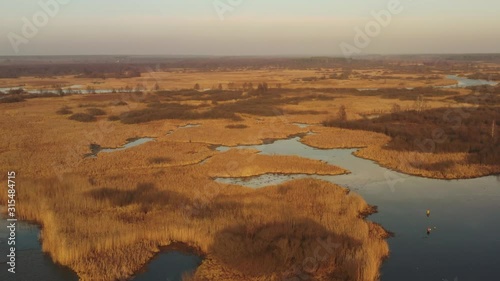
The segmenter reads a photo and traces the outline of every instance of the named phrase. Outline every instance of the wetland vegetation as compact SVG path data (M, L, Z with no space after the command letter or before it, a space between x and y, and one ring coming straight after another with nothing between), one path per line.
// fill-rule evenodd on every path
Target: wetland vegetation
M479 72L498 73L500 60L494 56L488 65L458 57L444 58L446 63L433 64L425 58L357 59L312 58L296 59L274 58L236 58L171 60L159 58L153 62L159 65L153 82L144 69L154 63L147 58L133 58L121 67L88 61L76 67L74 62L45 63L37 60L29 67L9 64L0 66L0 88L23 86L27 89L43 88L54 93L40 96L22 91L2 94L0 107L5 117L0 119L2 128L17 128L0 136L0 168L19 171L19 217L42 225L41 236L42 248L53 261L72 269L81 280L104 281L132 278L166 246L181 243L203 258L194 273L184 276L184 280L294 280L298 277L314 280L379 280L382 262L389 257L388 239L391 230L370 220L377 209L353 189L309 176L349 175L350 169L338 163L304 157L292 151L285 155L271 155L243 145L257 145L301 135L303 143L319 149L360 148L354 154L403 173L442 179L472 178L500 173L498 85L457 88L440 88L457 82L448 78L449 73L465 76ZM215 179L263 176L270 174L308 176L256 189L220 182ZM116 90L108 93L57 94L57 88L65 89L72 85ZM224 151L214 149L221 145L229 147ZM369 92L356 89L375 88ZM90 152L98 157L86 157Z

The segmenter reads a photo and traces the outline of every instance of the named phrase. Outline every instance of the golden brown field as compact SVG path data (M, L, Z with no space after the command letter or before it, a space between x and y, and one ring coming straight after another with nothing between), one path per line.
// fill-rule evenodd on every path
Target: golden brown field
M240 87L245 83L253 83L256 88L258 83L265 82L274 87L278 84L288 88L396 88L453 85L456 81L447 79L443 76L439 79L428 79L412 80L408 78L419 78L415 75L395 73L385 79L365 79L355 76L347 80L319 79L325 76L342 73L342 68L337 69L305 70L284 69L280 70L275 69L263 70L238 70L206 72L194 69L165 72L158 72L154 71L142 73L141 77L119 79L115 78L100 79L96 78L80 78L73 76L8 78L0 79L0 88L15 87L24 87L28 89L53 89L59 87L69 87L77 84L83 90L90 86L96 89L124 89L128 87L135 88L140 84L150 91L157 83L160 89L189 89L198 83L202 89L210 89L222 83L223 89ZM358 71L359 75L380 75L382 71L374 70ZM300 79L314 77L317 81L304 81ZM231 82L234 86L228 86Z
M442 153L399 151L384 149L390 138L388 136L378 133L335 128L313 127L312 130L318 134L303 137L302 142L310 146L323 149L344 148L362 148L355 153L356 156L375 161L380 165L388 168L408 174L431 178L449 179L470 178L485 176L500 173L500 165L473 164L469 162L467 153ZM454 163L451 165L443 165L443 163Z
M216 183L213 177L249 177L268 173L333 175L349 172L340 167L295 156L266 156L251 150L216 151L213 147L260 144L270 140L300 135L304 144L320 148L362 148L356 154L405 173L440 178L476 177L500 172L499 164L470 164L467 153L429 153L386 149L387 144L395 140L386 134L370 131L321 126L322 122L337 115L341 106L346 108L347 121L360 121L391 113L396 103L404 111L420 106L413 97L369 95L354 94L347 89L335 91L326 88L394 88L452 84L444 78L432 80L407 80L409 74L403 79L369 81L361 79L296 82L295 78L322 75L325 70L251 70L227 72L180 72L156 73L154 78L143 77L126 79L107 79L95 88L120 88L128 85L157 83L163 89L190 88L196 83L208 88L221 83L266 82L270 85L281 83L283 88L260 92L156 92L77 95L29 99L14 103L1 103L0 169L17 171L19 210L20 217L42 224L42 248L57 262L74 270L82 280L125 280L131 277L163 247L179 241L204 256L203 263L189 280L294 280L293 276L306 275L312 280L348 280L371 281L378 280L381 262L389 255L386 230L364 218L376 210L358 195L338 186L318 180L304 179L259 189ZM68 77L44 78L23 77L19 79L0 79L0 87L26 84L27 88L53 84L90 85L92 79ZM452 98L471 94L466 88L426 96L425 109L473 107ZM85 158L93 144L103 147L121 147L129 138L152 137L154 141L126 150L98 154L96 158ZM79 118L76 113L92 118L91 122L78 122ZM295 122L313 124L301 129ZM427 165L411 165L415 159ZM454 164L441 167L443 160ZM189 123L200 126L182 128ZM6 199L6 193L1 193L2 202Z
M215 183L211 177L252 176L271 172L285 173L334 174L345 173L343 169L320 162L291 156L280 157L259 155L250 150L235 150L219 153L210 148L214 142L227 145L259 143L264 139L281 138L306 131L292 124L287 124L275 117L243 121L248 127L242 130L224 128L230 122L222 120L184 121L157 121L139 125L127 125L109 121L104 117L93 123L81 123L55 113L64 104L76 112L86 110L78 105L90 102L102 104L105 111L117 113L123 110L101 97L70 97L33 99L17 104L1 104L9 119L1 119L4 127L17 128L9 134L2 134L2 168L18 171L18 180L24 184L18 189L19 213L23 219L35 221L43 226L42 236L43 248L54 260L75 270L82 280L111 280L128 278L144 265L159 248L175 241L183 242L204 254L204 262L193 278L203 280L258 280L289 277L304 272L320 280L334 277L361 280L376 280L381 260L388 255L385 230L364 220L358 215L371 213L371 209L360 197L342 188L320 181L304 180L259 190ZM102 153L96 158L83 159L91 143L114 147L122 145L126 139L137 136L156 137L155 141L131 149L108 154ZM321 256L327 255L328 259L320 263L321 270L316 273L303 268L302 262L316 251L319 238L339 246L343 251L321 250ZM198 128L177 128L188 123L202 123ZM272 246L273 251L258 250L262 242ZM240 242L234 245L227 245L227 235ZM132 101L128 101L130 107L136 107ZM245 251L252 251L251 259Z

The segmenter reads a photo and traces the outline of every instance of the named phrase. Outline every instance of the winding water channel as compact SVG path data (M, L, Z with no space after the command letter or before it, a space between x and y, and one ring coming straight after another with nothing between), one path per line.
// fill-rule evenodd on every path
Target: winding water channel
M402 280L417 281L438 281L449 280L472 281L497 280L499 267L498 256L500 252L500 226L499 222L500 212L500 177L492 176L463 180L437 180L406 175L386 169L371 161L352 156L354 149L331 149L325 150L315 149L301 143L300 137L257 146L241 146L240 149L249 148L259 150L261 154L276 155L292 155L319 160L348 169L352 174L333 176L277 175L269 174L248 179L236 178L215 179L220 182L237 184L256 188L273 184L278 184L295 178L312 177L338 184L360 194L369 204L378 206L379 212L367 218L395 233L395 237L388 240L391 252L390 257L382 267L382 281L398 281ZM229 147L219 147L218 151L226 151ZM427 208L431 210L430 218L426 216ZM432 230L428 236L426 231L429 226Z
M410 176L388 170L371 161L358 158L352 155L355 149L343 149L321 150L312 148L301 143L299 137L263 145L238 147L242 149L253 148L260 150L262 154L295 155L307 158L321 160L350 170L352 174L335 176L281 175L268 174L248 179L235 178L215 179L220 182L236 184L257 188L281 183L295 178L312 177L341 185L361 194L368 203L379 207L379 213L373 215L368 218L378 223L397 235L388 240L392 256L382 266L382 281L442 281L446 280L475 281L498 280L500 244L500 178L492 176L466 180L437 180ZM38 280L67 281L78 280L76 274L69 269L55 264L50 257L42 252L39 237L39 227L25 222L18 222L16 255L18 264L15 279L7 273L7 259L4 255L0 257L0 280ZM198 256L177 251L169 251L160 254L149 263L145 272L139 273L134 280L159 280L180 281L182 274L195 270L201 261ZM496 82L463 78L456 76L446 77L457 80L457 84L444 87L462 87L484 85L496 85ZM91 156L95 156L100 152L111 152L131 148L154 140L149 138L134 139L122 147L112 149L102 148L96 149ZM0 233L0 252L5 254L8 250L6 220L2 218ZM425 230L429 227L433 228L431 234L427 235ZM426 209L432 210L429 218L425 214ZM220 152L231 148L225 147L218 147ZM104 94L112 90L98 90ZM7 91L11 88L1 88L0 91ZM301 127L307 124L296 124ZM40 90L32 90L34 94Z
M473 86L487 85L494 86L498 84L498 82L478 79L470 79L462 77L455 75L447 75L446 78L451 80L455 80L458 82L456 84L444 86L436 86L436 88L461 88ZM66 92L69 92L83 94L95 93L100 94L112 93L120 90L118 89L93 89L89 90L82 85L73 85L62 89ZM57 92L53 89L26 89L21 86L17 87L6 87L0 88L0 92L7 93L11 90L15 90L22 89L30 94L36 94L52 92ZM369 91L378 90L378 88L358 88L359 91ZM412 88L405 88L408 89L414 89Z

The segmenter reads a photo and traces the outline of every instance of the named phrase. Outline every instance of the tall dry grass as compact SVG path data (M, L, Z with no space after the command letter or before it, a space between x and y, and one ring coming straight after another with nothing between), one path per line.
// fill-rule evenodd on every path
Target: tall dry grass
M175 241L181 241L205 254L205 260L192 278L196 280L263 280L291 278L297 274L307 274L318 280L345 278L352 280L377 280L380 263L388 254L385 231L379 226L365 220L359 215L372 210L360 196L327 182L306 179L257 190L250 190L235 186L219 185L204 177L187 177L181 173L173 175L156 175L153 183L131 183L147 179L138 172L123 174L107 175L107 187L90 183L88 179L78 176L68 178L62 182L51 180L26 181L19 191L19 214L25 219L34 220L42 224L43 249L57 262L68 266L77 272L82 280L121 280L129 277L151 258L160 247ZM317 250L328 257L317 261L317 271L310 272L306 262L315 257ZM206 202L202 202L206 197L193 196L193 189L201 186L204 193L214 195ZM320 241L334 243L334 251L323 250Z
M376 161L382 165L405 173L429 177L449 179L476 177L500 173L500 152L499 139L492 134L498 126L495 127L495 122L500 116L500 112L495 105L488 107L484 106L474 107L440 108L419 112L414 110L401 112L395 112L372 119L362 119L343 122L334 119L326 120L323 124L331 129L316 129L319 133L313 136L308 136L302 141L317 147L331 148L355 146L368 148L356 152L358 156Z
M176 241L183 242L204 254L205 260L194 276L193 280L280 280L305 273L318 280L376 280L381 261L388 253L385 231L379 226L364 220L362 215L372 210L360 197L332 184L314 180L301 180L282 185L256 190L213 182L212 177L250 176L268 173L303 173L338 174L346 171L320 162L293 157L257 155L254 151L230 151L222 153L212 150L210 144L236 145L261 143L268 138L283 138L307 131L289 123L280 116L259 116L287 103L303 103L307 96L295 98L283 94L281 98L264 98L266 111L259 112L257 96L251 96L252 101L236 103L247 127L239 129L226 128L232 120L199 120L201 127L181 129L177 128L194 120L166 119L147 122L140 125L106 121L103 117L92 123L75 122L55 113L62 106L77 108L79 103L107 103L106 112L112 116L152 109L157 113L170 108L162 106L148 105L141 101L127 101L127 106L110 106L116 95L75 96L26 101L21 105L1 104L8 119L0 119L1 128L16 127L10 133L0 135L0 169L19 171L19 214L22 218L39 222L43 226L42 247L55 261L74 269L82 280L123 280L131 276L153 257L160 247ZM155 137L156 141L131 149L108 154L99 154L97 159L82 159L93 142L105 147L120 147L127 139L141 136ZM317 239L329 239L339 244L339 248L319 263L316 271L309 272L303 263L316 252ZM187 99L181 103L196 112L206 110L195 105L194 101ZM229 103L224 97L219 108L232 108ZM308 108L295 108L306 116ZM58 171L56 167L69 167ZM5 200L5 194L1 194L0 199ZM318 102L326 98L318 96Z

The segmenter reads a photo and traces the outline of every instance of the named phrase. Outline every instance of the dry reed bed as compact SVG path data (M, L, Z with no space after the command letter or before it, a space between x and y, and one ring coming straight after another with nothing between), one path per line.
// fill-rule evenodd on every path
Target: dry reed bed
M244 150L232 149L227 152L218 154L209 159L206 164L202 169L202 173L213 177L250 177L270 173L297 174L309 174L332 175L343 174L349 172L344 169L315 160L306 159L295 156L279 156L259 155L257 150Z
M198 122L194 122L203 124L198 127L180 129L167 136L166 140L170 141L185 142L200 142L210 144L217 144L229 146L261 144L266 139L283 139L301 133L306 133L308 129L302 129L290 123L287 119L279 117L261 117L256 120L250 117L239 123L248 126L242 129L230 129L225 127L233 122L225 120L213 120Z
M371 146L365 149L362 149L355 153L356 156L375 161L382 166L407 174L431 178L442 179L463 179L481 177L500 173L500 165L490 165L474 163L470 163L470 154L466 153L430 153L418 152L394 151L386 149L382 146Z
M186 72L165 72L143 73L141 77L126 78L122 79L110 78L104 80L92 78L77 78L71 75L61 76L56 76L57 79L51 78L25 77L0 79L0 86L5 87L24 85L28 89L37 89L41 87L50 88L54 85L83 85L83 89L89 86L99 89L117 89L129 87L134 88L139 84L151 90L156 84L163 89L192 89L196 83L200 84L202 89L209 89L221 83L225 89L230 82L240 87L245 83L253 83L255 88L258 83L266 82L273 87L277 84L281 84L285 87L290 88L384 88L419 87L433 85L450 85L457 81L443 78L428 81L424 80L409 80L408 77L418 77L419 75L404 76L397 73L393 73L400 78L369 80L355 77L345 80L330 79L311 81L297 81L307 77L315 77L319 78L324 75L321 71L310 69L299 70L289 69L278 70L274 69L264 70L207 71L193 70ZM333 71L342 72L341 67ZM103 83L94 84L96 80Z
M320 109L329 113L313 115L303 114L265 117L243 114L240 123L247 127L237 130L226 127L234 122L227 120L163 120L134 125L108 121L107 116L147 107L141 100L127 99L127 106L108 105L113 101L120 100L122 96L93 95L29 100L18 104L1 104L8 118L0 119L1 128L16 128L7 134L0 134L0 168L19 171L19 181L23 183L19 188L19 215L42 224L43 249L56 261L74 269L83 280L114 280L128 278L150 259L160 247L179 240L206 254L203 264L192 278L196 280L281 280L304 274L315 280L377 280L381 260L388 255L385 230L360 216L373 211L359 196L330 183L306 179L257 190L213 182L212 177L236 177L275 173L338 174L346 170L317 161L291 156L265 156L250 150L232 150L222 153L212 150L209 144L234 146L240 144L260 144L266 139L284 138L313 129L317 134L303 138L304 143L321 148L346 147L369 147L359 152L362 157L379 157L382 146L389 141L384 135L361 131L343 130L316 126L302 129L290 122L316 123L335 112L337 106L345 101L351 102L349 108L356 114L382 107L387 110L389 102L373 103L374 97L362 98L360 104L354 101L360 97L343 97L333 101L305 101L284 107L295 110ZM128 150L98 155L98 159L83 159L92 143L107 147L120 147L130 137L154 136L157 140ZM84 112L88 106L103 108L107 115L98 117L98 123L83 123L71 121L55 112L63 106L68 106L75 112ZM339 247L318 264L314 273L303 263L315 255L318 239L331 238ZM178 129L186 123L200 123L201 127ZM398 153L387 157L391 166L398 158ZM56 175L64 176L60 182ZM58 171L57 167L70 168Z
M56 110L64 105L71 104L64 99L45 99L37 101L30 100L19 106L12 105L4 106L6 118L0 119L0 124L6 133L0 134L0 154L0 165L9 169L18 170L33 178L54 176L57 170L69 170L77 168L82 163L84 155L90 152L89 145L95 143L99 144L105 147L119 147L126 143L127 138L144 136L157 137L163 136L169 130L177 128L176 122L153 122L140 126L134 126L124 125L120 123L107 121L105 118L100 121L92 123L84 123L68 120L67 117L55 114Z
M43 249L51 255L54 260L75 270L82 280L120 280L129 277L153 256L160 246L176 241L181 241L201 251L206 258L193 280L280 280L306 274L317 280L376 280L381 260L388 255L385 231L379 226L365 220L359 215L372 210L361 197L335 185L317 180L301 180L259 190L252 190L236 186L218 184L203 176L194 174L195 167L178 167L178 171L153 169L150 174L135 170L102 175L106 188L100 184L101 180L91 181L80 176L69 176L62 182L51 180L24 181L23 188L19 189L19 200L25 203L19 206L19 214L25 219L34 220L42 224ZM316 258L318 250L323 258L317 261L318 271L310 271L306 261ZM334 248L321 248L326 243Z
M279 156L259 155L257 150L246 150L232 149L223 153L219 153L211 149L206 145L198 143L184 143L168 142L151 142L129 150L125 150L109 153L99 153L97 158L85 159L80 170L90 175L96 175L103 172L122 171L162 168L162 171L167 173L184 166L192 165L195 169L194 174L212 177L248 177L261 175L267 173L334 175L348 173L344 169L316 160L305 159L297 156Z
M331 128L319 126L311 126L310 128L315 134L305 136L301 140L302 143L314 147L323 149L344 148L360 148L378 145L384 145L390 141L390 137L383 134L358 130L354 130L339 128Z
M430 153L392 150L386 148L386 144L390 142L391 138L383 134L366 131L337 128L330 128L315 126L310 128L317 134L305 136L300 142L310 146L322 149L351 148L363 148L354 153L356 156L377 162L379 165L407 174L431 178L444 179L460 179L480 177L500 173L500 165L490 165L470 163L470 154L466 153Z
M1 168L18 170L18 181L23 183L19 188L19 214L22 218L39 222L43 226L42 235L43 248L55 261L74 269L82 280L114 280L128 278L152 257L159 247L175 241L182 241L206 254L206 260L194 278L201 279L234 280L236 275L242 280L254 280L287 277L300 273L303 260L314 253L317 238L333 237L341 246L340 254L322 263L320 273L307 273L318 278L348 278L352 280L376 280L381 259L388 254L384 230L358 217L370 209L360 197L328 183L306 180L260 190L216 183L210 178L221 176L247 176L268 173L305 173L338 174L345 170L320 162L296 157L259 155L250 150L233 150L223 153L215 152L206 144L179 139L173 142L171 137L185 130L202 134L210 130L200 128L214 126L217 133L223 135L236 130L224 129L230 122L205 120L199 128L176 129L186 121L159 121L138 125L125 125L102 120L102 126L113 125L113 129L90 134L97 125L70 121L54 112L63 106L77 107L81 100L69 97L60 99L31 100L19 105L3 105L11 118L0 120L4 127L17 128L10 135L2 133ZM277 124L278 116L243 122L249 126L244 135L237 133L222 139L212 135L205 142L221 142L227 145L242 143L259 143L264 138L283 137L305 131L296 126L283 123L274 127L282 132L265 131L262 135L258 134L263 121L274 120ZM111 147L122 145L128 137L141 136L157 136L157 140L132 149L108 154L99 154L97 159L82 159L92 142ZM228 235L242 240L241 250L222 243ZM254 251L252 258L244 260L246 252L259 247L264 242L273 246L273 250ZM61 174L53 169L52 162L71 167ZM227 259L232 254L242 263L235 264ZM253 264L263 266L247 268L241 264ZM210 157L203 165L192 165ZM165 135L168 130L175 130L171 136ZM272 267L276 269L275 275L269 272ZM54 175L63 175L62 181ZM260 239L250 239L253 235Z
M140 169L161 168L165 168L175 166L192 165L197 164L217 153L205 144L199 143L167 142L167 141L155 140L130 149L112 152L102 152L98 153L97 158L90 158L84 160L86 171L98 173L101 171Z

